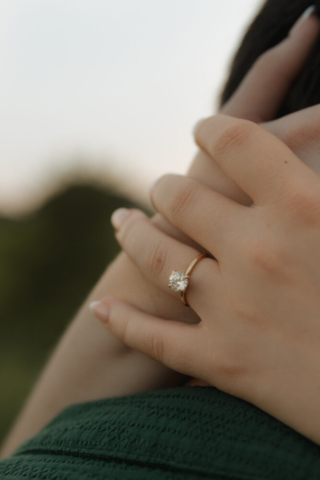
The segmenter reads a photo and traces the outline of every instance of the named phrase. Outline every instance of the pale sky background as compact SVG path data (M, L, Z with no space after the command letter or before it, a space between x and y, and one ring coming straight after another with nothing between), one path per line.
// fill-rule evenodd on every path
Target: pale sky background
M0 210L11 214L27 208L52 187L58 178L76 170L104 180L121 178L126 189L140 198L147 198L148 185L163 173L172 172L184 173L195 152L191 132L197 120L211 114L233 53L248 23L261 4L259 0L1 0L0 7Z

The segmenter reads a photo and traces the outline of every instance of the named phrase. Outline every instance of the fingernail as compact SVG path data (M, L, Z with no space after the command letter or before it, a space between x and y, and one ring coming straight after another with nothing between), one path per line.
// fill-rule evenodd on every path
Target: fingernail
M312 15L315 11L316 10L316 6L314 5L312 5L306 9L302 15L301 19L305 20L306 19Z
M111 218L111 222L113 226L118 231L125 222L129 216L130 215L130 211L128 209L124 208L119 208L112 214Z
M316 6L314 5L312 5L307 8L294 24L290 30L289 35L290 35L297 30L296 29L300 27L301 24L305 22L308 18L317 12Z
M94 313L94 314L101 322L106 323L108 322L110 309L109 308L109 307L105 302L96 301L91 303L89 307Z
M100 301L94 301L89 304L89 309L92 311L94 311L95 307L101 303Z
M205 123L203 122L207 119L204 118L202 119L201 119L197 122L193 128L193 135L196 135L197 131L200 127L202 123Z

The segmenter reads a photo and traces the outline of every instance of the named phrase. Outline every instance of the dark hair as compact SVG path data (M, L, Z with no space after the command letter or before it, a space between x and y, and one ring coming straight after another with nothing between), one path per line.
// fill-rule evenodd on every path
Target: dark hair
M221 96L221 104L225 103L235 91L244 77L258 57L264 52L277 44L286 37L290 29L295 22L310 5L310 0L267 0L250 26L233 60L229 76ZM320 37L303 70L292 86L291 90L279 112L278 117L312 106L316 104L320 103ZM316 6L316 12L319 16L320 8L320 0Z

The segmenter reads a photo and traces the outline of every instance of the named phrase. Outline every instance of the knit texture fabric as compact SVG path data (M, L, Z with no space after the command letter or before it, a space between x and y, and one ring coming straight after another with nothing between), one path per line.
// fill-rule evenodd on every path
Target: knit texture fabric
M23 445L11 458L0 462L0 479L11 480L26 479L75 480L94 479L123 480L166 479L193 480L207 478L218 480L320 480L320 447L260 410L249 404L210 387L188 387L171 389L77 405L68 408L52 421L43 431Z

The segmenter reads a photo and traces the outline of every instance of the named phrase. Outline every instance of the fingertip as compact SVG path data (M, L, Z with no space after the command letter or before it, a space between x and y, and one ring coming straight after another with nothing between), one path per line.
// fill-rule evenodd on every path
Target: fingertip
M94 312L95 307L101 303L100 301L92 301L89 305L89 309L93 312Z
M296 21L290 30L288 37L291 38L298 36L306 30L308 31L314 24L319 31L320 27L320 22L319 13L316 5L310 5Z
M157 211L157 208L155 202L155 194L160 184L163 180L165 178L172 175L173 174L166 174L156 179L156 180L152 185L150 189L150 193L149 194L150 200L155 211Z
M314 5L310 5L304 12L301 17L302 20L304 20L308 18L315 13L316 9L316 6Z
M119 230L121 227L126 221L130 215L130 210L125 208L120 208L116 210L115 210L112 215L111 218L111 222L113 226L116 230Z
M141 210L137 209L129 209L121 208L114 211L111 217L111 222L117 233L119 232L129 219L135 216L137 216L146 217L146 216Z
M94 313L95 317L103 323L105 324L108 322L110 313L110 307L109 303L105 300L103 301L95 301L91 302L89 306L90 310Z

